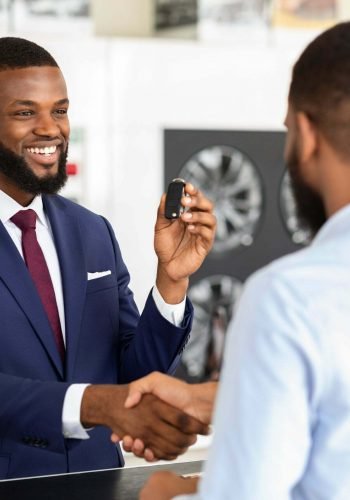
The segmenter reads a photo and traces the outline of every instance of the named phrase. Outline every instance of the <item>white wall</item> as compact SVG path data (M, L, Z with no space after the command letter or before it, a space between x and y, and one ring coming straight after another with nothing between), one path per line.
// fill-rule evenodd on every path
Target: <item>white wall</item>
M254 39L246 32L244 40L238 38L225 43L211 42L117 39L70 38L26 35L49 49L57 59L66 76L72 105L70 114L72 125L85 127L87 135L86 152L86 171L84 203L91 209L108 216L115 228L123 254L132 276L132 289L141 308L154 279L156 262L153 251L153 227L163 184L162 171L162 128L255 129L280 129L283 125L288 87L292 63L314 33L300 31L287 35L282 32Z

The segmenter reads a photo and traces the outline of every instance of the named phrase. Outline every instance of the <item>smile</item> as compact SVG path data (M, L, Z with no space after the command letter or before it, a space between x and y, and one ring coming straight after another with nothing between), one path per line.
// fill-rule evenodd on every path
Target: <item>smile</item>
M27 150L28 152L33 154L48 155L54 154L56 152L57 146L49 146L51 147L37 148L39 147L31 148L27 148Z

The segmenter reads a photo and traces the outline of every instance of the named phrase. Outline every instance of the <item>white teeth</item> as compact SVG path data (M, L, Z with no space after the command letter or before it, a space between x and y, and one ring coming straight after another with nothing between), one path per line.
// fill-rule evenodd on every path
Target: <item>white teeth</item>
M53 154L56 152L57 146L53 146L47 147L47 146L43 148L34 147L36 148L27 148L27 150L31 153L48 155Z

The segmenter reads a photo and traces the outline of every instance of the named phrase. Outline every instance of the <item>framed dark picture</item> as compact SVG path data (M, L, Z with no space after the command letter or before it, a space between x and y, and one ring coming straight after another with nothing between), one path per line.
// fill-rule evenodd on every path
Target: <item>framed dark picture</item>
M189 25L196 24L198 19L198 0L155 0L155 10L156 14L155 19L155 30L161 30L169 28L174 28Z

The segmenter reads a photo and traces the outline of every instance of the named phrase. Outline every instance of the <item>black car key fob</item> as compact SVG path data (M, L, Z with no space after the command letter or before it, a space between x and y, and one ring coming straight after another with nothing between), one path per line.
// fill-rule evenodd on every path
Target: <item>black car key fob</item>
M184 188L186 183L183 179L179 178L175 178L169 184L166 196L165 209L165 217L168 219L175 219L179 218L184 209L184 208L181 204L181 199L184 194Z

